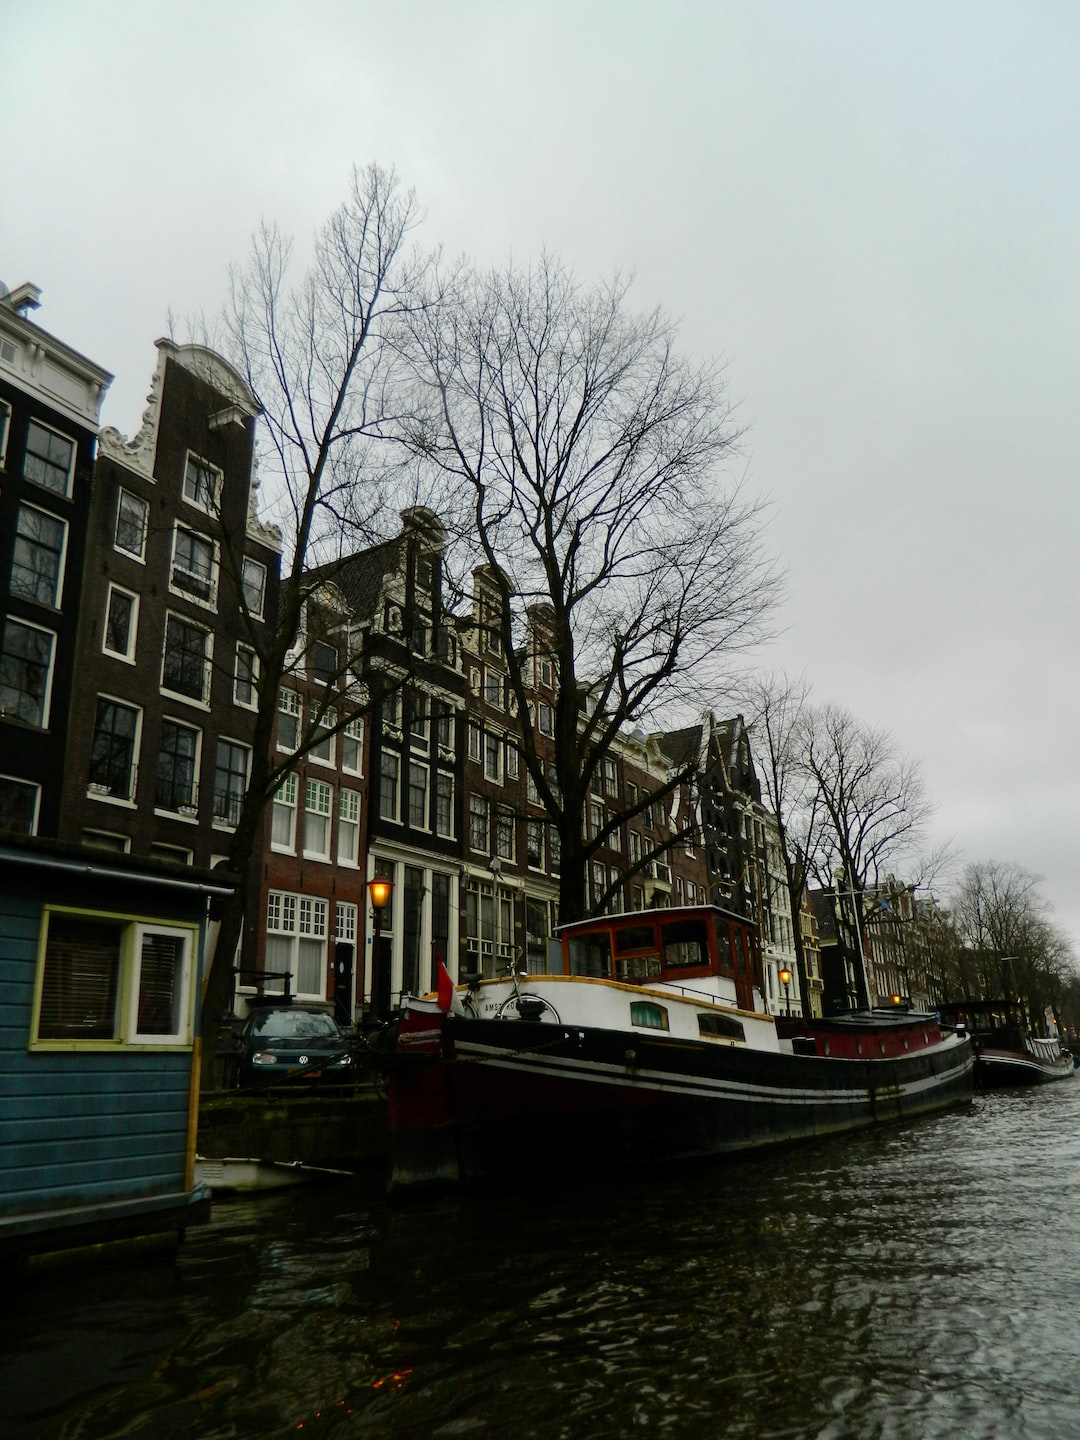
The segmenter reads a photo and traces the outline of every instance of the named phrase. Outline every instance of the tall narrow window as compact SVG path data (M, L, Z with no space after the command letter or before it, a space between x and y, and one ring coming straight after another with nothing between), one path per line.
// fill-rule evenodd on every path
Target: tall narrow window
M285 776L274 795L272 811L271 832L271 849L292 853L294 846L298 780L295 771Z
M258 658L255 650L238 642L236 652L236 665L234 681L234 696L236 703L247 708L254 708L257 702Z
M12 594L46 606L59 607L67 526L64 522L32 506L21 505L17 511L16 530L10 577L10 588Z
M515 860L515 820L513 811L506 807L499 806L496 816L496 853L500 858L510 861Z
M445 837L453 837L454 776L440 770L436 775L435 828L438 835Z
M267 571L265 565L249 557L244 557L242 564L241 586L244 602L249 613L254 618L262 618L264 609Z
M98 697L90 756L89 779L91 790L129 802L134 796L137 746L140 712L134 708L107 697Z
M40 799L40 786L14 777L0 775L0 830L29 835L36 834Z
M0 714L9 719L16 719L36 728L45 728L49 722L51 682L55 637L53 633L9 617L5 622L0 650Z
M214 604L216 600L217 580L217 564L216 547L210 540L189 529L178 525L175 531L171 580L172 588L197 601L208 604Z
M214 819L234 828L238 822L248 781L249 748L237 742L221 739L218 741L214 791Z
M335 710L328 707L315 723L309 755L310 759L318 763L332 765L335 758L335 749L337 716Z
M135 659L138 607L138 596L111 585L107 596L104 633L102 645L103 651L116 657L131 661Z
M183 495L187 501L209 512L215 512L219 504L222 471L193 455L188 454L183 481Z
M330 821L333 791L330 784L308 778L305 789L304 857L326 860L330 859Z
M472 850L486 853L489 849L489 808L487 799L481 795L474 793L469 796L469 842Z
M298 746L301 708L300 695L294 690L282 688L279 691L277 736L277 749L293 752Z
M141 560L144 558L149 516L149 507L146 501L131 492L121 488L118 497L118 506L114 537L115 548Z
M394 752L383 749L380 756L379 813L381 818L396 822L399 817L400 757Z
M166 620L165 647L162 676L162 688L204 704L209 698L210 658L210 633L171 613Z
M353 867L358 864L359 840L360 800L358 792L343 788L339 793L337 860L341 864Z
M162 721L161 740L158 757L156 807L177 812L194 812L198 804L196 784L200 731L169 719Z
M348 721L340 735L341 753L341 768L346 773L358 775L362 772L363 720L358 717Z

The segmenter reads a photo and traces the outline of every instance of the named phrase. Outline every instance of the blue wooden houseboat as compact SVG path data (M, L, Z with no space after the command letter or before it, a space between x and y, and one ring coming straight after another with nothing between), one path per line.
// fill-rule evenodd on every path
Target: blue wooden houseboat
M0 849L0 1266L26 1266L60 1254L70 1259L121 1244L175 1243L186 1227L209 1216L209 1192L193 1178L199 1073L198 1017L202 963L212 907L229 893L229 881L209 872L31 838L4 836Z

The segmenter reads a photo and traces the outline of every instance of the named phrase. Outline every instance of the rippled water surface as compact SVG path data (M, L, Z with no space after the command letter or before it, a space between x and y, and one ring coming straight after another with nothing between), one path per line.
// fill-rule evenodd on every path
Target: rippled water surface
M212 1224L191 1232L178 1262L53 1278L6 1294L0 1310L0 1435L7 1440L172 1440L262 1440L266 1437L568 1437L818 1437L823 1440L1080 1436L1080 1079L1028 1093L979 1096L973 1105L931 1120L747 1163L666 1175L628 1186L511 1194L488 1192L391 1207L371 1180L216 1206Z

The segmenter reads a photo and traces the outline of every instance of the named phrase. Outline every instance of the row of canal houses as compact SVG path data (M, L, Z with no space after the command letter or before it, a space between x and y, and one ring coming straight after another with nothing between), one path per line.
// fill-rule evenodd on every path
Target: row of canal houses
M236 965L236 1004L259 988L330 1001L344 1021L388 1013L402 993L430 989L439 955L452 973L544 969L557 914L559 842L519 757L519 719L508 680L499 585L482 567L472 575L471 593L449 600L441 520L419 506L402 511L400 533L317 575L279 692L273 760L284 767L247 875L228 872L228 851L250 775L261 649L277 617L281 534L258 517L255 454L259 408L240 375L212 350L161 339L141 429L131 440L99 423L111 375L35 323L41 292L29 284L0 294L0 1054L12 1102L0 1120L0 1254L39 1250L42 1235L139 1231L167 1217L174 1231L192 1214L199 985L216 915L235 885L245 892L245 927ZM803 929L809 1005L829 1004L818 918L809 899L792 915L774 820L762 803L745 724L708 715L676 733L629 733L599 767L584 823L595 836L617 811L657 794L590 859L589 903L614 910L715 901L759 922L769 1008L799 1010L800 990L780 978L795 971L794 925ZM556 680L541 607L523 617L532 719L540 747L552 740ZM390 903L375 913L366 888L375 876L392 881ZM694 785L669 785L678 770L695 771Z

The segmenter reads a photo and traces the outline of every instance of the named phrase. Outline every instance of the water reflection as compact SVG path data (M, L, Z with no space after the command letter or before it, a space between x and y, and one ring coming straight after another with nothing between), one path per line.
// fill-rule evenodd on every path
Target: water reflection
M192 1233L179 1264L50 1281L12 1296L0 1323L0 1397L9 1420L0 1433L24 1440L102 1440L106 1437L268 1440L279 1435L587 1438L628 1435L906 1440L910 1437L1060 1437L1076 1430L1080 1228L1073 1194L1080 1167L1080 1082L1026 1094L979 1097L973 1106L932 1120L746 1164L690 1171L625 1186L452 1196L399 1208L388 1206L372 1181L217 1207L212 1226Z

